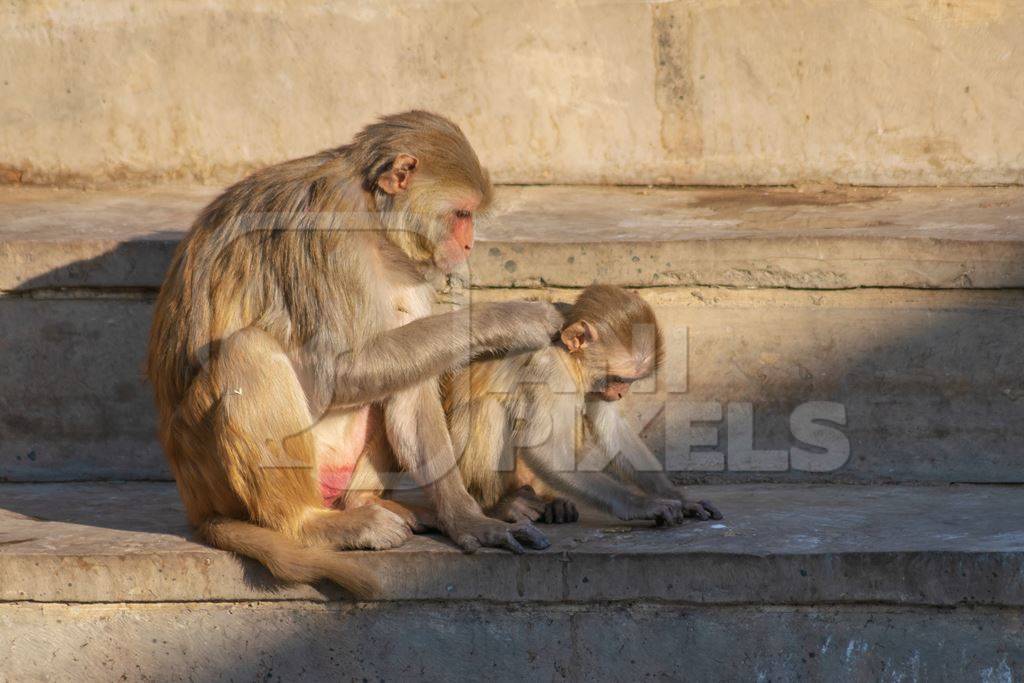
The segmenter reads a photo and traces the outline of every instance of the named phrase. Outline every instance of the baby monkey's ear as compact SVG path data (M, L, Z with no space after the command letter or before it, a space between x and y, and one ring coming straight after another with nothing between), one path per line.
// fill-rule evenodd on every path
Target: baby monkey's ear
M561 339L563 343L570 352L575 352L585 348L589 345L597 341L598 337L596 330L591 324L583 320L579 320L563 328L561 332Z

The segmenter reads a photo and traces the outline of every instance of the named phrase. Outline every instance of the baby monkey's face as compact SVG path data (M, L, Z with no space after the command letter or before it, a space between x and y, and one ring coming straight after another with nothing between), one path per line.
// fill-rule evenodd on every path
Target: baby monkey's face
M589 385L588 393L605 401L618 401L627 395L633 383L649 376L653 372L655 363L653 352L654 336L649 342L639 334L633 334L634 340L641 341L635 348L616 339L598 335L594 326L584 321L579 321L566 326L561 333L562 342L570 352L583 362Z

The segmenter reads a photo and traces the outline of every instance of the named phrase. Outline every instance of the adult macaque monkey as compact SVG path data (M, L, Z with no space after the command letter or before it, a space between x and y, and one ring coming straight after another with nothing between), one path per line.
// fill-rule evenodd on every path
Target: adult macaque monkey
M624 520L653 520L660 524L675 525L687 516L720 519L720 512L707 501L690 502L665 474L658 460L622 417L616 402L627 394L633 382L648 376L662 363L663 343L654 312L638 295L617 287L594 285L583 291L568 312L557 344L529 354L477 361L455 373L446 383L445 402L451 433L466 485L491 514L510 520L576 521L576 502L590 505Z
M438 392L437 378L478 352L497 353L546 347L560 326L560 316L550 304L522 302L478 306L431 316L434 273L448 271L466 259L473 242L473 216L491 200L492 187L472 148L458 127L438 115L415 111L386 117L361 131L351 144L266 168L228 189L203 210L175 254L158 298L149 346L148 374L156 393L161 437L190 521L209 544L256 558L282 580L307 582L326 577L363 596L375 590L376 578L334 549L341 548L386 548L402 543L411 532L405 518L375 503L344 510L324 506L323 490L337 483L326 480L349 468L369 441L386 441L397 460L431 496L439 528L469 552L483 545L522 549L516 539L538 548L547 542L532 525L511 525L485 516L460 479Z

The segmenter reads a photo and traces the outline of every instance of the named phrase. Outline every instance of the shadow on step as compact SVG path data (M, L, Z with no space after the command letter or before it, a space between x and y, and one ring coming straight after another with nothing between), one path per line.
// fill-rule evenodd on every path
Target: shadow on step
M185 552L196 550L185 541L199 543L188 525L183 507L174 484L161 482L82 482L75 483L0 484L0 546L43 541L46 546L82 543L89 545L90 552L126 552L143 547L152 552ZM260 594L273 594L285 589L284 585L273 578L263 566L254 561L237 557L243 569L243 581L248 588ZM314 587L327 599L346 599L345 592L329 582L322 582ZM107 531L128 532L111 534ZM54 522L59 528L50 527Z

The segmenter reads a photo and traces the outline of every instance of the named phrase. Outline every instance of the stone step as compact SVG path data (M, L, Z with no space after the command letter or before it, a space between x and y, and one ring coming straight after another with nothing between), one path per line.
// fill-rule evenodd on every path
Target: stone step
M716 501L727 518L661 530L589 517L581 524L545 527L553 546L518 557L490 549L467 557L439 536L419 536L394 551L350 553L382 576L383 595L373 602L353 603L331 585L280 587L258 564L191 542L173 484L137 483L0 484L0 646L10 654L0 665L0 679L37 680L82 670L92 677L253 680L272 671L274 676L427 678L480 673L506 681L526 675L613 678L631 671L660 676L698 673L719 678L878 678L904 677L972 679L1024 673L1024 637L1019 626L1024 594L1024 489L1006 486L942 486L742 485L697 487L692 493Z
M701 481L929 481L1024 482L1024 316L1024 188L887 189L867 188L682 189L551 186L499 188L496 212L482 224L469 275L474 301L527 297L570 300L578 288L597 281L634 287L656 307L670 341L670 358L654 392L639 392L626 406L651 443L682 476ZM212 190L187 188L104 192L0 188L0 352L6 371L0 380L0 480L166 479L169 474L156 444L150 396L140 374L152 301L173 248ZM825 452L805 447L811 418L838 421ZM690 452L690 440L717 442L708 453ZM697 425L710 435L687 429L696 416L711 424Z

